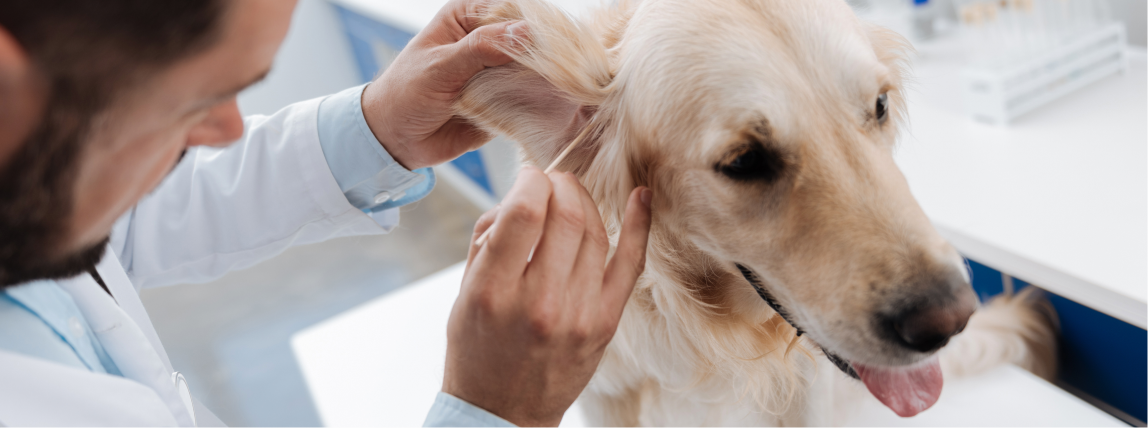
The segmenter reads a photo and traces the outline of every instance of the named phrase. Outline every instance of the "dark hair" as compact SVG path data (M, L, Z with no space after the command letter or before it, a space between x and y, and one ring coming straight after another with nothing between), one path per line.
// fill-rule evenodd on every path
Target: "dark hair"
M0 26L7 30L27 52L37 69L48 79L52 90L77 91L68 98L86 103L89 110L98 110L127 85L170 63L210 46L216 38L223 11L223 0L0 0Z
M44 114L36 128L11 157L0 164L0 287L43 278L63 278L81 273L102 257L103 242L62 255L59 248L73 210L72 196L81 151L93 121L117 96L180 59L188 57L213 45L220 31L226 0L0 0L0 26L12 35L28 55L36 73L42 77L48 91Z

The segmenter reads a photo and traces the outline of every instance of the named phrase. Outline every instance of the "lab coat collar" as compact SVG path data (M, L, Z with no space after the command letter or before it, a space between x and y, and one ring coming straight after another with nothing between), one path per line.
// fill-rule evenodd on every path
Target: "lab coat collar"
M117 304L135 323L159 356L165 367L169 373L174 371L173 367L164 347L161 342L136 290L130 280L111 246L105 250L106 256L96 265L96 270L104 281Z
M182 426L194 426L193 414L180 395L180 390L173 381L173 370L165 352L143 307L142 302L129 281L113 251L109 248L103 260L96 267L113 296L108 296L89 274L59 281L60 286L70 293L97 337L124 377L151 388L167 406L177 423Z

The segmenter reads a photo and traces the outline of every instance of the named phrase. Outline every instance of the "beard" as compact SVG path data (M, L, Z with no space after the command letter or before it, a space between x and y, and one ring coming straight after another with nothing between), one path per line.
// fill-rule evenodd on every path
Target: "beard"
M41 279L60 279L74 276L89 270L102 258L108 237L97 243L77 250L65 251L69 221L73 214L73 195L82 145L94 116L96 103L63 102L71 91L55 91L48 101L44 117L18 150L0 170L0 290L10 286Z

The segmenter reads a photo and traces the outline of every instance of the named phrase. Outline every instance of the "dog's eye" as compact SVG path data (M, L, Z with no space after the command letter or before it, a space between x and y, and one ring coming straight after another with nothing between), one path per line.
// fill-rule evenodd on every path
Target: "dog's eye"
M780 177L785 166L785 162L781 154L775 149L764 147L759 144L752 144L739 153L734 154L732 160L718 165L717 170L721 173L735 180L763 180L771 183Z
M888 114L887 103L888 105L888 98L887 93L883 93L878 96L876 103L875 109L875 113L878 123L882 124L886 121Z

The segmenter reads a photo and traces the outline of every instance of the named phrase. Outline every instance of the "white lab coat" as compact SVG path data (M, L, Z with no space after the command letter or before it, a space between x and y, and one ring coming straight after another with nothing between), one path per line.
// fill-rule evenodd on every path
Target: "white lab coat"
M123 377L92 372L0 350L0 424L11 426L43 425L126 426L218 425L218 419L189 396L173 375L178 368L173 368L138 295L143 287L207 281L274 256L290 246L316 242L340 236L387 233L398 223L397 209L370 216L351 206L329 170L317 137L318 99L291 105L272 116L248 117L244 139L225 149L201 148L192 150L160 187L117 222L107 254L96 268L115 299L109 297L88 274L58 282L69 292Z

